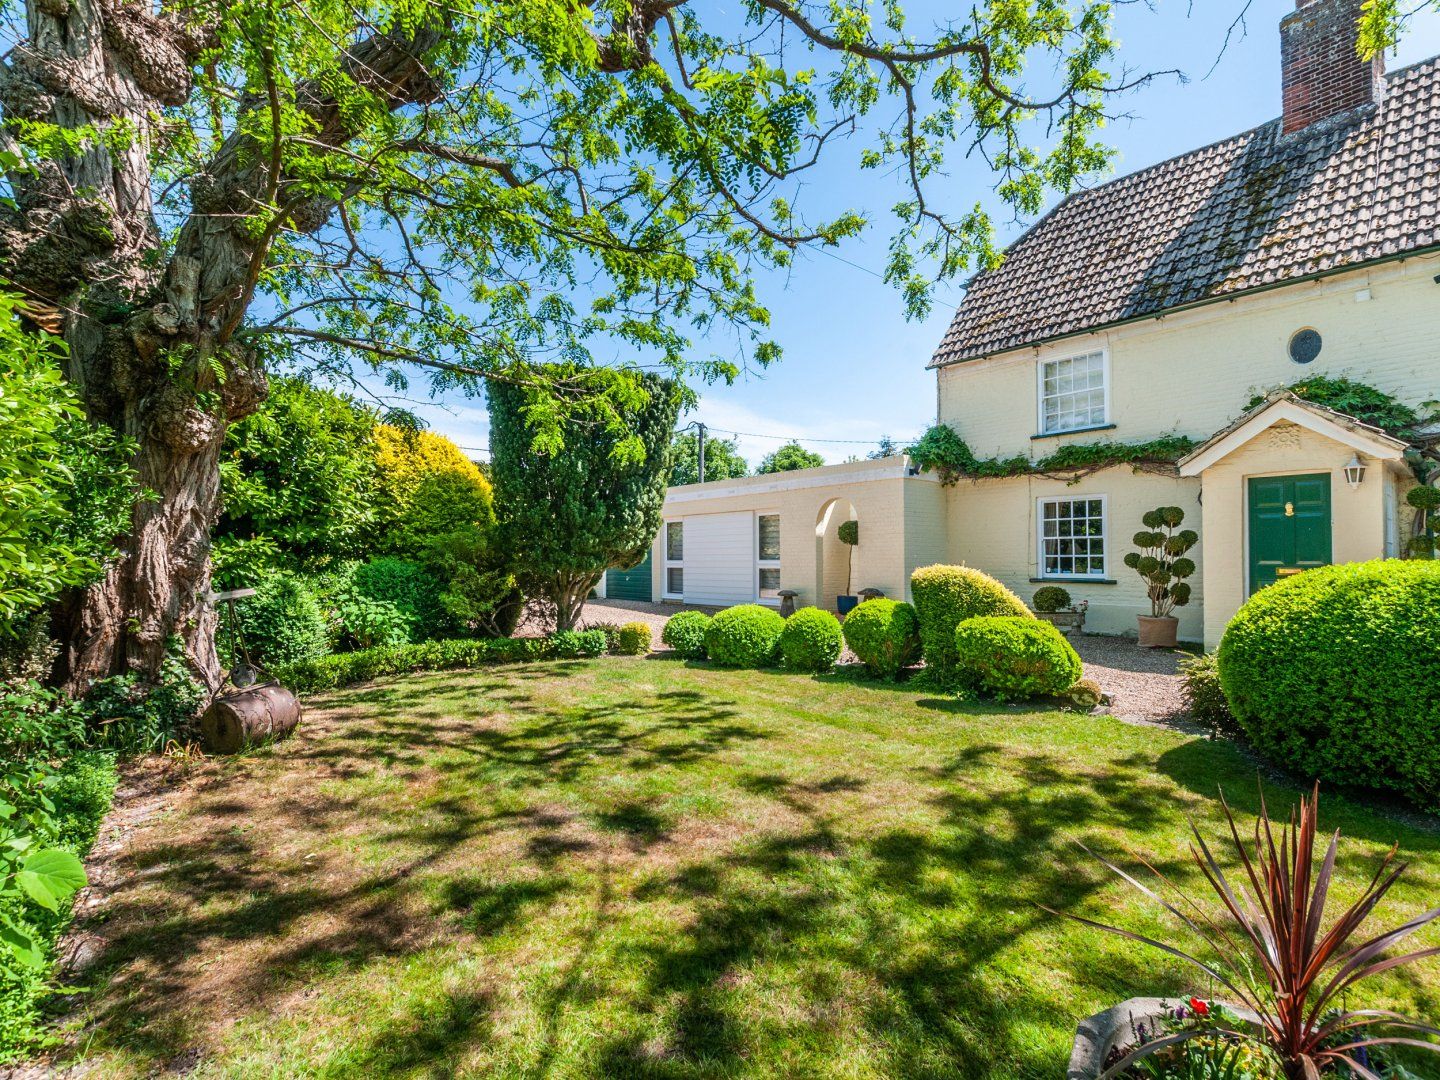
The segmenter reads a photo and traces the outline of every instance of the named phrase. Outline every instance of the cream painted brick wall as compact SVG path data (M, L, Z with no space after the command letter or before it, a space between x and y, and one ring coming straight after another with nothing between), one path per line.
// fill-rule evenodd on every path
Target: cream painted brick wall
M932 509L930 525L916 525L914 531L932 550L941 546L933 530L943 527L943 494L934 479L891 476L881 479L864 479L876 469L874 462L807 471L806 481L825 481L796 489L767 490L785 482L778 478L757 478L672 489L665 510L666 520L677 520L703 514L778 511L781 517L781 586L798 592L797 606L816 605L832 609L845 580L845 548L834 539L835 526L853 510L859 525L859 543L854 550L852 590L874 587L895 598L906 596L911 561L907 560L907 541L912 531L912 515L906 510L909 499L927 500ZM663 595L663 529L654 546L654 596ZM840 499L841 512L831 520L828 539L817 536L817 528L828 504ZM686 493L683 501L674 497L678 492Z
M1199 481L1132 472L1127 466L1097 472L1073 486L1045 477L1021 477L959 482L948 490L948 562L974 566L998 578L1028 603L1043 582L1030 580L1038 577L1037 500L1043 497L1107 497L1107 576L1115 582L1060 582L1075 602L1089 600L1086 631L1110 634L1135 634L1137 615L1151 613L1141 578L1122 563L1124 554L1133 549L1129 539L1142 528L1142 513L1160 506L1180 506L1187 514L1185 526L1200 529ZM1191 552L1198 565L1191 604L1177 611L1181 640L1199 641L1202 636L1202 551Z
M1247 479L1253 476L1329 471L1331 475L1332 558L1337 564L1383 557L1385 524L1384 493L1388 478L1384 463L1362 456L1367 466L1367 479L1355 490L1347 485L1342 471L1353 450L1320 435L1291 425L1278 435L1267 431L1205 471L1203 478L1204 506L1201 546L1209 573L1204 614L1204 638L1207 649L1216 648L1227 624L1247 597ZM1401 482L1405 489L1414 484Z
M1353 377L1415 404L1440 397L1440 285L1433 280L1440 271L1440 258L1416 259L1275 290L1030 349L939 369L939 418L956 429L977 454L1045 456L1067 441L1144 441L1173 431L1203 440L1239 415L1253 394L1293 383L1310 374ZM1112 431L1031 440L1037 430L1037 361L1102 349L1109 351ZM1306 326L1320 331L1324 343L1320 356L1308 366L1295 365L1287 355L1291 334ZM1361 289L1369 289L1371 300L1356 302Z

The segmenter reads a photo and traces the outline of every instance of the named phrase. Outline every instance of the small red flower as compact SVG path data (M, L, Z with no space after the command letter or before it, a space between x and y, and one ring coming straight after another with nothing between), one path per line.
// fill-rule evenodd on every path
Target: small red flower
M1208 1017L1210 1010L1208 1003L1201 999L1192 997L1189 1002L1196 1015L1203 1018Z

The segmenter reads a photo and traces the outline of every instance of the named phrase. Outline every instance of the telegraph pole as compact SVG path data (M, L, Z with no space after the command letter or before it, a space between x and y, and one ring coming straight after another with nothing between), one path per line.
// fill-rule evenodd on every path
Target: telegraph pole
M705 483L705 452L706 426L700 422L696 422L698 446L697 450L698 474L698 482Z

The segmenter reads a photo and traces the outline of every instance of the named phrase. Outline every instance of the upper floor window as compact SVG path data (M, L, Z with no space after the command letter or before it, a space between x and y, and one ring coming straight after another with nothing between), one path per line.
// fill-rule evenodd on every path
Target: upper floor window
M1102 350L1086 354L1042 362L1039 371L1041 434L1052 434L1100 426L1107 423L1106 357Z

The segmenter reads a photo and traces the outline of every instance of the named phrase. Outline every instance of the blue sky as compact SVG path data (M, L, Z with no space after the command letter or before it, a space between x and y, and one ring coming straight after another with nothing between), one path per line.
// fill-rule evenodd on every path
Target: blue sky
M853 165L863 140L856 139L822 171L809 172L807 196L819 207L854 206L869 212L873 221L865 236L840 247L803 253L787 272L764 275L757 284L773 315L773 334L785 350L784 358L768 370L733 384L702 387L700 406L684 420L701 419L722 436L741 431L740 448L751 464L792 436L833 462L866 453L883 434L903 441L921 432L934 417L935 382L925 366L963 292L958 282L938 286L933 313L925 321L906 321L900 295L880 280L891 221L887 209L903 194L896 178L859 172ZM1279 22L1294 0L1252 0L1244 31L1221 54L1227 31L1245 0L1197 0L1160 0L1155 11L1143 2L1116 5L1122 62L1133 71L1183 70L1190 80L1159 79L1114 106L1130 115L1107 128L1106 141L1118 149L1117 176L1256 126L1280 113ZM489 434L484 402L458 397L410 406L433 426L482 458ZM989 193L990 177L982 162L951 161L949 177L935 180L932 191L958 213ZM1421 15L1388 63L1391 70L1440 53L1440 13ZM954 13L954 0L912 0L905 6L917 35L933 13ZM1001 239L1012 240L1024 227L1018 223L1005 228ZM732 345L717 341L716 349L728 353Z

